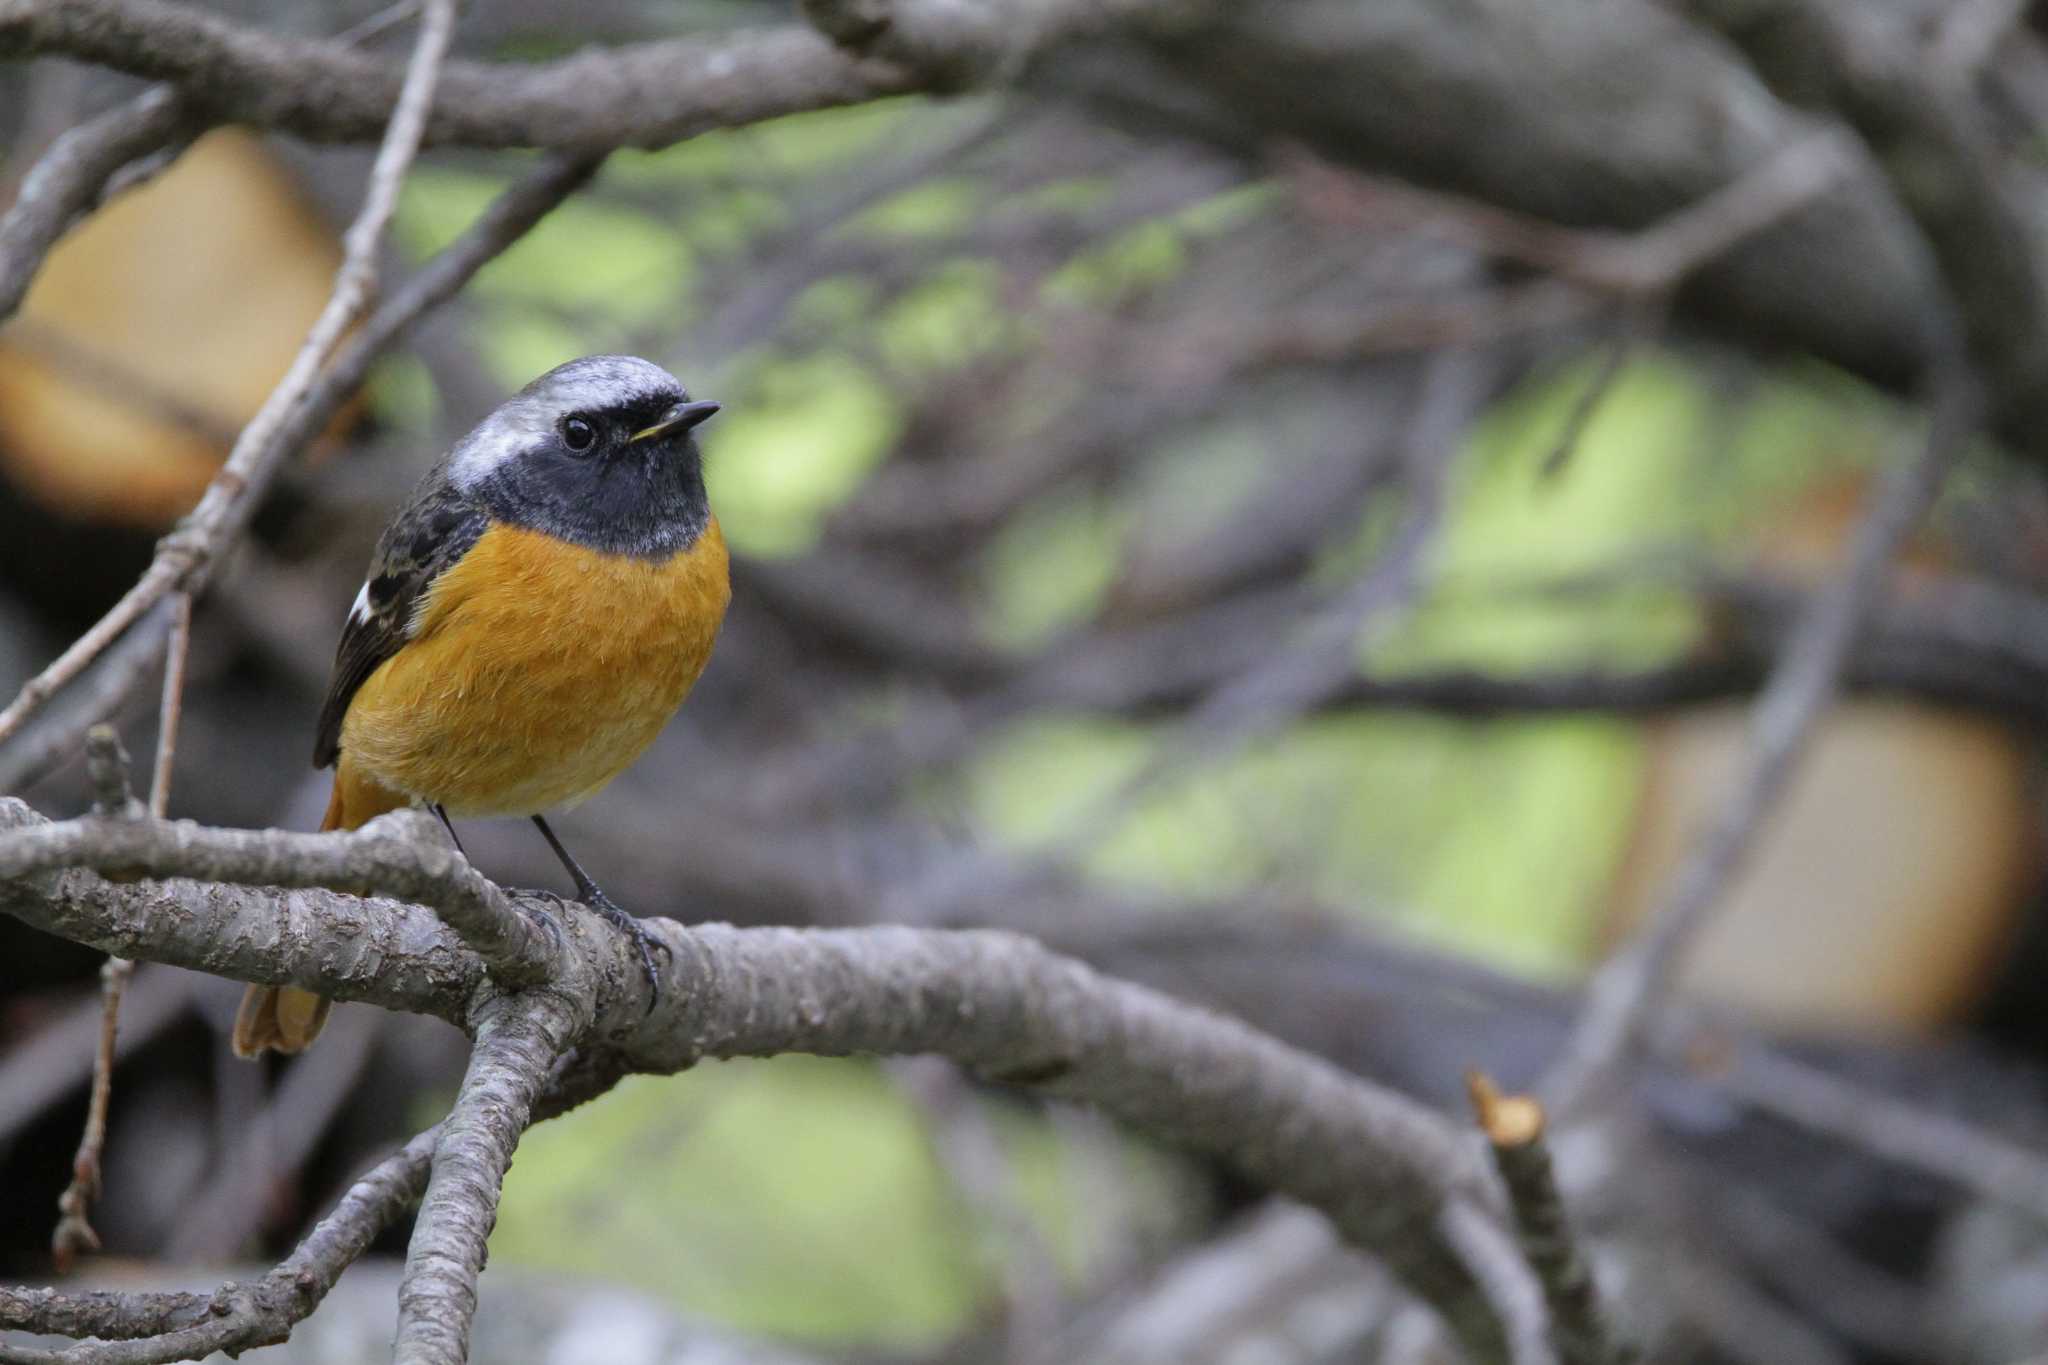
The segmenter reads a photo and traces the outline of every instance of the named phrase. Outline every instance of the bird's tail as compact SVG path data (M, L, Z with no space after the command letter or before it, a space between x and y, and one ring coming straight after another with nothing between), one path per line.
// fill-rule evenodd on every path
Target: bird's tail
M301 1052L314 1042L327 1020L333 1002L315 993L289 985L251 985L246 989L236 1017L231 1042L237 1056L254 1059L269 1050L289 1055ZM321 827L322 831L355 829L378 815L405 805L406 798L356 772L344 753L338 761L332 795Z

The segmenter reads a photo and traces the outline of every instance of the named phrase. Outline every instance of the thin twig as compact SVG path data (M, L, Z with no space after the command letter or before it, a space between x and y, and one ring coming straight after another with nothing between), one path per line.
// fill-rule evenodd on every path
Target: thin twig
M1622 324L1602 349L1599 364L1576 399L1555 442L1537 468L1539 480L1555 480L1568 465L1593 418L1631 358L1635 357L1660 327L1670 298L1666 293L1654 293L1635 296L1623 310Z
M564 155L551 157L498 198L460 238L407 281L354 336L299 405L289 410L280 424L266 432L249 482L241 485L244 500L259 498L282 459L302 445L360 383L376 357L425 313L456 294L478 270L520 238L566 196L587 181L603 158L599 155ZM232 540L253 507L244 505L226 517L215 536L194 541L168 538L142 581L116 607L20 693L0 717L0 743L4 743L36 709L122 633L122 627L138 603L155 604L179 582L176 570L168 566L183 558L176 546L202 543L214 557ZM195 565L187 591L200 592L209 561ZM225 467L208 494L237 483ZM250 428L245 428L238 450L248 445Z
M78 1252L99 1249L99 1239L89 1222L90 1204L99 1192L122 997L136 964L121 956L110 956L101 968L102 1020L94 1058L88 1115L74 1159L72 1180L59 1198L60 1219L52 1237L53 1258L60 1272L67 1270ZM159 733L148 810L151 819L162 820L167 806L189 649L192 604L190 594L181 592L172 598L172 618L159 719ZM101 811L103 816L129 819L132 800L127 798L126 762L111 729L99 730L99 749L112 751L101 763L120 770L121 811Z
M1760 1046L1744 1046L1711 1076L1720 1089L1745 1105L1905 1167L1929 1174L2048 1222L2048 1160L2025 1143L1946 1116ZM1658 1053L1696 1073L1701 1029L1683 1027L1656 1041ZM1725 1056L1726 1046L1714 1046L1712 1052Z
M1572 1036L1541 1087L1555 1109L1571 1111L1589 1100L1611 1080L1684 955L1744 866L1764 825L1791 781L1821 715L1841 688L1844 669L1860 630L1881 596L1888 567L1902 543L1936 496L1981 418L1982 400L1975 380L1957 366L1940 380L1920 452L1890 472L1870 512L1858 527L1842 571L1803 611L1790 643L1750 712L1749 764L1738 786L1725 800L1715 821L1698 840L1640 931L1595 973Z
M98 1249L102 1243L89 1221L91 1201L99 1194L101 1182L101 1158L105 1142L120 1000L133 964L124 958L110 957L101 967L102 999L101 1027L94 1058L93 1077L86 1122L73 1161L71 1179L57 1201L60 1216L51 1238L52 1259L60 1273L67 1272L78 1253Z
M171 631L167 645L156 752L148 807L151 818L161 820L166 816L176 751L189 653L193 603L191 593L181 591L172 597Z
M161 543L142 579L86 633L23 688L20 696L0 714L0 742L13 733L42 701L72 679L163 597L174 590L201 591L217 557L238 535L294 443L279 439L295 409L302 409L338 344L368 308L378 284L378 245L396 206L398 191L417 151L436 78L453 28L452 5L429 5L407 77L370 175L363 206L343 238L344 255L328 299L288 369L247 425L194 509Z
M1829 128L1787 145L1741 176L1639 232L1625 232L1572 228L1452 194L1337 168L1297 145L1281 148L1282 167L1302 180L1306 189L1340 210L1351 200L1366 214L1388 207L1415 219L1425 229L1447 234L1473 248L1554 273L1584 287L1626 296L1668 294L1695 272L1831 191L1857 162L1850 139Z
M285 1261L252 1284L225 1283L212 1295L155 1295L141 1312L125 1295L63 1295L49 1291L0 1289L0 1325L71 1335L124 1336L128 1340L90 1342L59 1350L0 1346L0 1365L161 1365L282 1342L321 1302L343 1272L397 1216L421 1197L438 1128L421 1134L361 1177ZM161 1313L161 1325L151 1327L147 1312Z
M1548 1309L1549 1340L1560 1365L1619 1365L1633 1357L1616 1347L1599 1300L1598 1288L1569 1219L1556 1179L1546 1136L1546 1117L1540 1102L1531 1096L1502 1094L1490 1076L1473 1069L1466 1076L1469 1097L1505 1189L1521 1250L1537 1277Z
M58 1200L59 1219L52 1235L52 1258L60 1271L67 1271L78 1253L99 1248L101 1241L89 1221L90 1207L101 1188L101 1160L105 1142L121 999L134 965L131 961L112 955L101 967L102 998L100 1027L95 1051L88 1112L73 1162L71 1178ZM141 809L133 797L128 756L111 726L95 726L88 738L88 773L95 792L94 815L101 821L127 821L140 817Z

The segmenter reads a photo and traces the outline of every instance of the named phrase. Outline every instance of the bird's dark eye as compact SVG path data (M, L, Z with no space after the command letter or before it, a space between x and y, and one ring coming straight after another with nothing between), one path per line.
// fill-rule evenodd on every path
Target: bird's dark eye
M580 453L590 450L597 440L597 428L589 421L581 417L571 416L562 423L562 437L569 450Z

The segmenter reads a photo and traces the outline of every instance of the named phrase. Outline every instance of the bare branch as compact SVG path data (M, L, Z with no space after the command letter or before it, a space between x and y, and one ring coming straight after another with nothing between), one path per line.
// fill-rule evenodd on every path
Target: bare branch
M897 94L913 84L902 71L849 57L807 26L727 33L713 40L664 40L533 64L450 62L425 130L425 143L604 151L623 146L657 148L710 129ZM37 0L13 5L0 22L0 57L59 53L176 84L209 118L276 129L320 141L366 141L382 135L402 87L401 69L385 59L357 52L333 40L299 39L241 28L205 12L155 0Z
M124 993L135 966L131 960L111 955L101 968L102 1022L94 1056L88 1113L74 1161L72 1180L57 1202L61 1216L52 1236L53 1260L60 1271L67 1270L77 1252L99 1249L100 1241L88 1220L90 1202L98 1195L117 1047L118 1024ZM171 600L172 617L159 717L158 741L147 814L161 821L167 806L189 651L192 601L189 592L179 592ZM113 730L102 725L91 732L88 745L89 761L103 794L96 811L103 818L131 818L139 812L130 790L127 759Z
M68 1270L77 1253L98 1249L101 1241L89 1221L90 1205L101 1187L101 1163L110 1101L120 1002L134 964L116 955L103 964L101 1024L94 1059L88 1113L73 1161L72 1178L58 1200L60 1216L51 1240L53 1260L60 1271ZM133 795L129 759L114 729L102 724L88 733L87 770L95 792L94 813L99 820L129 821L143 813Z
M14 315L46 253L69 227L104 200L110 177L129 163L191 135L178 94L167 87L157 87L61 136L24 177L13 203L0 219L0 321Z
M635 946L596 913L570 905L558 985L539 994L598 1002L587 1037L606 1040L621 1070L671 1073L707 1056L939 1052L989 1078L1091 1103L1153 1135L1220 1159L1319 1208L1447 1316L1483 1359L1502 1356L1495 1315L1443 1229L1444 1210L1484 1200L1471 1150L1444 1118L1237 1023L1092 972L1025 939L999 932L746 930L645 921L671 950L653 1009ZM183 881L121 886L80 870L5 880L70 858L119 865L182 843L197 863L294 883L374 877L386 865L403 885L453 854L405 845L417 862L376 860L377 833L353 847L360 863L337 857L338 836L255 833L98 821L42 826L19 802L0 801L0 883L0 908L40 927L141 958L170 961L246 980L289 980L328 995L463 1019L479 976L449 959L457 940L426 910L314 892L257 893Z
M1285 147L1280 163L1326 206L1370 218L1392 208L1426 232L1449 235L1477 249L1550 272L1584 287L1627 297L1669 294L1700 269L1834 189L1857 163L1853 140L1836 130L1822 130L1788 144L1748 172L1636 233L1572 228L1470 199L1340 168L1297 145Z
M43 1333L119 1338L55 1351L0 1346L0 1361L8 1365L158 1365L277 1343L318 1306L348 1266L358 1259L382 1230L421 1196L438 1128L422 1134L360 1178L327 1217L314 1228L288 1258L252 1285L224 1284L212 1295L61 1294L45 1290L0 1290L0 1325Z
M1503 1095L1489 1076L1474 1070L1467 1075L1468 1090L1480 1128L1487 1137L1504 1188L1522 1251L1537 1275L1548 1308L1550 1340L1560 1365L1617 1365L1630 1357L1614 1345L1591 1270L1581 1251L1556 1182L1546 1136L1546 1118L1540 1102L1529 1096Z
M482 1015L464 1081L435 1146L431 1176L410 1243L399 1293L399 1316L395 1357L396 1365L460 1365L468 1358L470 1331L477 1304L477 1287L506 1172L554 1061L570 1046L586 1019L565 994L545 991L493 1002Z
M101 1189L101 1166L111 1094L120 1004L134 964L126 958L110 957L102 966L101 1026L94 1057L88 1112L74 1160L71 1180L57 1201L60 1217L51 1237L52 1258L60 1273L68 1270L77 1253L99 1249L101 1241L89 1221L90 1205Z
M1791 780L1819 717L1838 691L1851 649L1881 591L1886 570L1898 548L1934 498L1978 423L1981 398L1973 379L1952 372L1939 388L1923 446L1916 456L1892 471L1856 534L1840 576L1808 604L1787 651L1752 708L1749 767L1650 914L1643 929L1596 973L1572 1038L1547 1079L1544 1088L1559 1109L1576 1108L1609 1082L1691 942L1707 922L1730 880L1740 871L1766 819Z
M37 701L68 681L171 590L198 591L220 550L234 539L251 515L256 500L293 444L279 439L295 408L301 409L343 336L366 311L377 286L377 247L396 205L399 187L416 154L435 83L453 31L453 7L430 5L403 86L373 168L363 207L344 236L344 255L329 298L288 369L247 425L195 508L163 542L144 577L106 615L24 688L22 697L0 714L0 741L16 729Z
M382 900L355 901L308 891L280 896L275 890L179 882L120 884L82 870L15 877L0 874L0 910L44 930L123 956L162 962L246 981L297 982L333 995L464 1022L469 997L483 976L482 965L433 911ZM0 839L8 850L18 850L17 838L56 829L16 799L0 798ZM367 866L381 857L374 846L359 846L363 867L323 849L317 856L333 859L334 880L371 881ZM188 900L204 905L206 933L164 935L164 930ZM259 873L289 866L292 854L255 854L237 863L231 850L220 850L224 863ZM398 859L434 859L438 849L411 841L383 841ZM140 822L101 825L102 835L134 838L157 827ZM333 838L319 835L248 835L255 840ZM337 923L354 930L346 939L335 935ZM175 840L179 826L162 827ZM208 836L241 834L209 830Z
M176 753L189 653L193 604L190 591L180 591L172 596L170 635L165 656L165 673L160 701L157 745L147 811L152 818L162 820L166 815Z
M601 157L562 156L549 158L505 192L458 239L401 286L340 351L333 362L294 403L288 403L259 443L249 445L250 424L236 449L246 451L245 474L232 473L233 455L184 526L164 541L144 578L113 610L24 688L0 716L0 745L5 743L41 703L78 673L120 635L135 611L147 609L178 585L197 593L220 552L236 537L283 461L319 431L362 381L375 359L425 313L456 294L482 266L505 250L593 174ZM140 672L123 675L131 684Z
M212 1313L213 1296L185 1292L101 1291L62 1293L55 1290L0 1285L0 1329L35 1332L41 1334L121 1340L155 1336L190 1325Z
M1717 1085L1743 1104L1905 1167L1932 1174L1991 1200L2048 1220L2048 1161L2024 1144L1858 1084L1760 1046L1744 1045L1716 1072ZM1726 1049L1700 1028L1682 1028L1657 1041L1657 1051L1678 1063L1697 1062L1699 1052L1722 1053Z
M0 881L35 877L65 867L89 867L118 879L181 877L278 887L316 887L362 895L389 894L430 906L478 954L499 982L511 989L546 978L556 954L550 935L536 920L515 908L502 890L480 874L449 843L435 819L421 811L402 810L383 815L354 831L317 834L209 829L186 822L92 818L0 834Z
M1994 420L2002 429L2039 431L2048 420L2048 275L2032 225L2032 214L2003 173L1995 144L1977 109L1963 98L1966 87L1916 46L1899 42L1881 17L1864 6L1816 0L1688 0L1683 7L1742 47L1788 99L1836 112L1856 128L1886 171L1891 189L1919 226L1953 300L1973 359L1984 379Z

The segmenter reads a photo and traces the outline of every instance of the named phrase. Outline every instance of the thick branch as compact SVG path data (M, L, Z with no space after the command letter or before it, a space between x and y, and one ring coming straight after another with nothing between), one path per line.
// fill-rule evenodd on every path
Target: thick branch
M484 961L496 980L512 989L547 977L555 955L547 932L511 904L504 892L476 871L446 841L434 819L418 811L399 811L380 817L356 831L321 834L211 829L188 822L96 818L20 829L0 837L0 883L66 868L88 868L117 880L178 877L259 886L326 889L360 895L392 895L432 907Z
M1446 1309L1469 1343L1498 1355L1498 1329L1439 1223L1446 1210L1476 1188L1472 1152L1440 1116L1230 1020L1099 974L1013 934L885 928L824 932L703 925L687 930L656 922L675 951L660 1009L625 1045L636 1069L671 1071L701 1056L940 1053L995 1081L1029 1085L1094 1105L1146 1133L1226 1161L1254 1179L1312 1204L1330 1216L1348 1238L1382 1258L1420 1295ZM622 940L615 950L621 969L632 962ZM614 1020L634 1007L613 1004L606 1013Z
M2039 206L2020 202L1968 85L1946 77L1917 39L1906 41L1896 21L1876 7L1836 0L1688 0L1687 7L1739 43L1787 99L1839 113L1855 127L1884 166L1893 191L1918 224L1959 310L1971 351L1994 399L1994 418L2006 429L2039 431L2048 422L2048 282L2031 219Z
M906 89L911 80L898 69L849 57L807 26L727 33L711 40L663 40L532 64L449 62L425 132L428 144L608 150L622 145L654 149L714 128L862 101ZM178 85L198 109L215 120L248 123L322 141L365 141L381 136L402 84L402 66L329 40L288 37L236 26L205 12L155 0L22 0L0 11L0 58L38 54L65 55Z
M671 948L654 1009L635 945L597 914L569 906L558 991L594 1010L588 1032L613 1072L675 1072L706 1056L941 1053L987 1077L1092 1103L1143 1131L1212 1156L1326 1211L1349 1238L1380 1256L1420 1294L1443 1309L1481 1359L1505 1355L1495 1315L1453 1243L1446 1219L1484 1199L1473 1151L1443 1117L1230 1020L1099 974L1009 933L876 929L824 932L646 922ZM254 892L189 881L122 886L75 869L0 884L0 908L40 927L142 959L169 961L245 980L288 980L332 996L464 1019L481 973L455 937L425 910L322 892ZM334 837L251 832L242 838L324 858ZM268 876L293 876L288 855L243 851ZM0 827L33 825L37 818L18 802L0 802ZM205 831L200 847L233 832ZM509 998L529 1008L534 992Z
M483 966L432 911L387 900L359 900L325 891L287 891L173 880L118 884L90 871L75 869L0 880L0 909L35 927L128 958L158 961L243 981L298 984L344 1000L359 1000L463 1023L471 995L483 979ZM66 826L49 824L16 799L0 799L0 841ZM212 832L251 838L318 839L324 836Z

